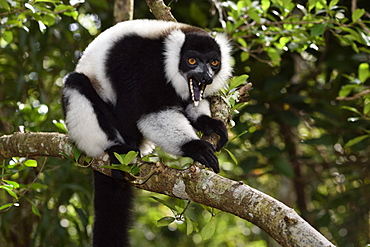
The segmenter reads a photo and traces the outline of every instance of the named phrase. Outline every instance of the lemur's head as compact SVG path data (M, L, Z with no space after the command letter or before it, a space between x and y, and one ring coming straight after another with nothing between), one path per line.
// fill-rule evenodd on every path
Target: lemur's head
M179 96L184 100L192 100L196 107L202 99L212 94L225 86L227 79L231 76L230 54L229 56L230 49L226 37L221 34L214 38L202 30L202 32L185 32L178 30L174 30L167 38L165 42L166 46L165 61L167 78L174 88Z

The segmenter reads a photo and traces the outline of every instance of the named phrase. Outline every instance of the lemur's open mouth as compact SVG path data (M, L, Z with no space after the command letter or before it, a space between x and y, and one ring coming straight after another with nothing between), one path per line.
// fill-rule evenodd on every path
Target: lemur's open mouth
M191 96L195 106L198 106L199 102L202 100L204 91L206 86L206 85L199 82L195 79L191 78L189 80L189 86L191 94Z

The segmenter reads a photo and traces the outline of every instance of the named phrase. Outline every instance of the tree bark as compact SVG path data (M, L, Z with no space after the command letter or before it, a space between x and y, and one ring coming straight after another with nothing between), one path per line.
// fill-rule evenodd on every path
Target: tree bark
M161 0L145 0L148 6L155 17L160 20L171 21L176 21L170 10L171 10L171 8L165 5L163 1Z
M114 3L114 22L116 23L133 19L134 1L135 0L115 0Z

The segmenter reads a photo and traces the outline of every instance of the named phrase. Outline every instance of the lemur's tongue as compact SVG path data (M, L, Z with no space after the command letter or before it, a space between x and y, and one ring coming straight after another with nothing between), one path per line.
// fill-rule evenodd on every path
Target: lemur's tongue
M189 80L189 85L193 102L196 107L202 99L203 95L206 85L199 83L191 78Z

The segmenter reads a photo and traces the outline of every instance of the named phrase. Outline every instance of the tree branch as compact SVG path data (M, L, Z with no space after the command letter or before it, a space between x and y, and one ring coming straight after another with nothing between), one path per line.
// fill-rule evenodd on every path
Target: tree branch
M208 170L202 169L194 165L185 170L174 169L160 163L155 164L143 162L140 165L140 177L144 177L149 174L151 174L147 180L140 179L132 181L133 185L139 188L186 200L197 202L233 214L251 222L263 229L283 246L334 246L306 222L292 209L282 203L259 191L252 188L241 182L233 181L218 175ZM21 133L19 132L12 135L7 135L0 137L0 160L17 156L32 157L37 156L64 157L61 152L73 157L73 146L66 135L55 133ZM98 159L94 160L92 168L100 171L108 175L110 174L110 169L99 169L99 165L109 165L109 155L103 155Z
M162 0L145 0L148 6L155 17L160 20L171 21L175 21L176 23L176 20L170 11L171 9L170 7L166 6Z
M123 21L131 20L133 19L134 1L135 0L115 0L114 3L114 9L113 13L114 17L114 22L117 23Z

